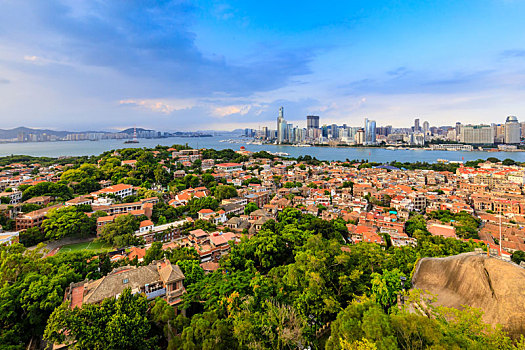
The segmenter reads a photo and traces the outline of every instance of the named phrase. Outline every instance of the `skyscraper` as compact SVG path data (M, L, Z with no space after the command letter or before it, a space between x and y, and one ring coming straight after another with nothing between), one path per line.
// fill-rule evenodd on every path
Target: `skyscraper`
M277 143L280 144L284 143L286 139L286 134L287 124L285 119L284 118L284 108L281 106L279 110L279 115L277 119Z
M316 116L310 115L308 116L307 117L307 129L318 129L319 127L319 116Z
M419 132L421 130L420 127L420 122L419 118L416 118L414 121L414 132Z
M505 129L504 133L505 135L504 140L505 144L520 144L521 127L516 116L509 116L506 118Z
M374 120L370 120L367 118L365 118L364 139L364 144L367 145L372 145L376 144L376 123Z
M427 122L426 120L423 124L423 132L425 135L429 132L430 128L428 120Z

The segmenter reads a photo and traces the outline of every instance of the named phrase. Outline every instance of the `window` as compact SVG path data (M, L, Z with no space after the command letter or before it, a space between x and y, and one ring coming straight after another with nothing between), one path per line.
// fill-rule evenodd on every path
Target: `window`
M127 279L123 279L123 284L127 284L129 281L129 279L125 278Z

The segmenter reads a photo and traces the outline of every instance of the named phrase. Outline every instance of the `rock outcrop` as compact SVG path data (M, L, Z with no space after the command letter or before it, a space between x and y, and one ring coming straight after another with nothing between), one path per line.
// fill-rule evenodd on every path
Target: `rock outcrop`
M481 309L484 313L483 321L491 325L500 324L513 338L525 333L525 269L513 264L475 253L467 253L444 258L423 258L419 262L411 282L415 288L428 291L433 294L437 295L437 304L448 307L460 308L465 305Z

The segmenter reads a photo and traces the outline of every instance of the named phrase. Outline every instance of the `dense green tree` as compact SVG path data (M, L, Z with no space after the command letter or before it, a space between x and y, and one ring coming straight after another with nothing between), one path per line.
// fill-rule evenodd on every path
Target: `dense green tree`
M395 305L397 301L397 295L402 292L401 277L407 277L397 269L392 270L384 270L382 274L376 273L371 274L371 291L377 302L387 311L391 307Z
M172 177L168 171L160 164L158 164L154 171L154 174L155 182L160 185L165 186L170 182Z
M22 200L24 201L33 197L42 196L51 196L63 201L73 198L73 190L65 184L48 182L41 182L36 184L25 189L22 194Z
M514 263L519 264L523 261L525 261L525 252L523 251L516 251L512 254L511 259Z
M46 240L46 234L38 227L32 227L34 228L29 228L20 232L19 237L20 243L27 247L33 246L37 244Z
M117 216L113 222L109 223L104 226L100 235L100 239L111 244L122 247L132 245L140 243L134 233L139 228L140 224L139 220L135 216L131 215L123 215L121 216Z
M174 249L168 250L165 253L166 257L169 259L172 264L177 264L178 261L183 260L193 260L200 261L200 257L197 251L192 247L182 247Z
M37 342L43 332L47 319L54 309L62 303L65 289L71 282L75 282L88 278L99 278L100 274L97 270L97 262L91 259L89 263L90 253L63 253L44 259L38 249L28 251L20 243L9 246L0 246L0 342L2 348L19 349L25 348L31 337Z
M235 187L226 185L220 185L215 188L214 196L219 202L225 199L235 197L238 195L236 190Z
M153 222L158 224L159 220L161 216L165 218L167 222L173 222L181 216L182 210L184 210L184 207L175 208L171 206L164 202L159 202L153 206L152 218L151 218Z
M75 348L82 349L154 349L158 339L150 337L151 324L148 320L148 314L149 304L145 297L139 294L132 295L129 288L123 291L118 299L110 298L105 300L100 304L85 304L80 308L70 309L66 303L57 308L50 317L44 335L46 340L59 344L69 341L75 341Z
M185 277L184 281L184 285L187 287L197 282L198 282L204 278L204 271L200 265L199 260L190 259L192 260L178 260L176 263L181 269Z
M42 206L37 204L31 203L25 203L21 205L21 211L24 213L26 213L34 211L42 208Z
M95 233L96 226L96 222L91 218L74 206L64 207L50 210L46 218L42 223L42 227L47 239L54 239L52 240L60 239L67 236L86 237Z
M219 206L218 200L212 197L196 198L196 197L191 199L188 203L186 207L187 213L193 217L196 217L198 212L202 209L208 209L217 210Z
M421 230L419 231L427 232L426 223L426 221L423 215L416 214L418 215L414 215L407 220L405 227L405 231L409 236L413 236L416 230Z
M348 349L347 344L355 344L355 342L366 340L372 343L378 349L398 349L397 343L392 326L388 317L383 311L379 305L367 299L352 302L345 310L338 314L337 319L331 324L331 334L326 345L326 349L330 350L341 349Z
M244 209L244 214L247 215L248 215L254 211L258 209L259 209L256 203L252 202L251 202L247 204Z
M161 243L163 242L153 242L149 249L148 248L144 257L144 264L148 265L149 264L153 261L162 259L164 257L164 253L162 249L163 244Z

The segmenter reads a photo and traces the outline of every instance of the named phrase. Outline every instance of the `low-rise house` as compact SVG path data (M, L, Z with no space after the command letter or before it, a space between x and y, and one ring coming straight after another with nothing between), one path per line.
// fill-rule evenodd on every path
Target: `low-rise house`
M75 198L74 198L65 202L65 205L68 206L91 205L92 205L93 201L93 199L89 197L84 196L80 196Z
M455 227L453 226L446 225L434 223L430 223L427 225L427 229L432 235L437 236L441 236L445 238L457 238L456 233Z
M113 195L117 197L123 198L136 194L136 190L135 189L132 185L126 184L119 184L115 185L112 185L95 192L91 193L91 195L95 198L101 197L108 195Z
M163 241L163 242L172 240L181 236L181 228L188 220L181 220L161 225L154 226L150 220L144 220L149 222L144 224L144 226L140 228L136 231L135 236L141 238L145 241L146 245L155 241Z
M71 308L80 307L85 304L100 304L104 299L111 298L117 298L126 288L130 288L133 294L138 293L144 294L149 301L158 297L165 300L171 305L175 305L181 302L185 289L183 283L185 276L177 265L172 265L168 260L154 261L151 265L137 267L133 266L125 266L115 269L110 273L100 279L92 281L84 281L77 283L73 283L66 289L65 298Z
M239 171L243 170L242 165L243 164L235 163L221 163L216 165L218 171L226 172L230 172Z
M47 206L53 199L53 197L49 196L37 196L39 197L34 197L24 201L24 204L34 204L42 206Z
M22 198L22 192L17 190L14 190L10 192L1 192L0 194L0 198L4 197L9 198L10 201L9 204L15 204L19 203Z
M58 204L53 206L44 208L27 213L21 214L17 217L15 221L16 231L24 230L30 228L36 227L40 227L43 221L46 217L50 210L55 209L62 207L62 204Z

